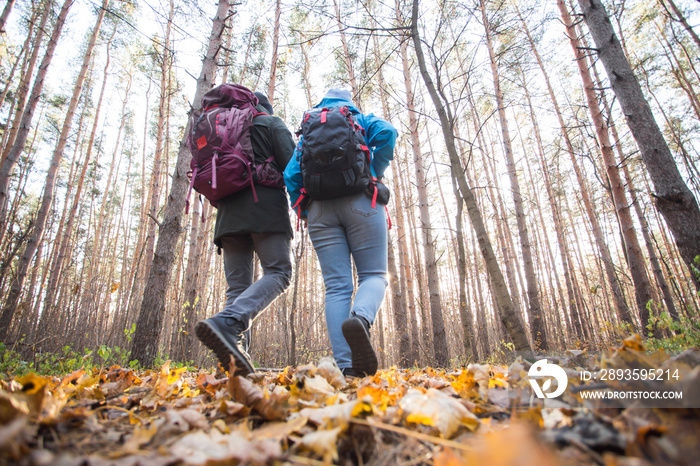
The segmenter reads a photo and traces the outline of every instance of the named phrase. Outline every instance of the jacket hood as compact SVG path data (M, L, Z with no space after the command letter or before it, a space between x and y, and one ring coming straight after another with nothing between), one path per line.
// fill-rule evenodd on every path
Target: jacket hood
M348 90L342 89L330 89L315 108L328 107L335 107L347 105L352 113L360 113L353 103L351 94Z
M274 111L272 106L267 96L260 92L254 92L255 95L258 99L258 105L262 106L266 111L269 115L274 115Z

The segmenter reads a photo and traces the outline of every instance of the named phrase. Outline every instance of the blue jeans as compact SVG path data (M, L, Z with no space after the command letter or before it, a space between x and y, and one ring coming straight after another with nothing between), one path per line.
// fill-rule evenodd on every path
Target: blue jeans
M225 317L233 317L243 322L248 329L253 319L279 296L289 285L292 272L290 253L290 238L284 233L252 233L243 235L229 236L221 238L221 246L223 250L225 275L228 286L226 293L226 302L224 308L218 315ZM263 276L253 283L253 265L254 253L257 253L263 272Z
M308 209L308 232L319 260L325 286L325 313L328 332L335 360L340 369L351 367L351 351L343 335L341 328L342 324L351 314L363 317L372 325L383 301L387 284L387 226L383 206L377 204L376 208L371 208L371 200L365 193L329 200L311 202ZM358 287L353 300L354 283L351 260L351 255L357 269Z

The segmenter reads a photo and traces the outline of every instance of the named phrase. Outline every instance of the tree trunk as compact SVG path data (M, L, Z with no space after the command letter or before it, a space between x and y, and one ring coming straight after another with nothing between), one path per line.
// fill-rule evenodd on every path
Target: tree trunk
M32 49L32 53L26 66L23 71L21 80L16 91L15 117L9 131L2 153L0 171L0 234L6 230L7 205L9 201L8 190L12 171L24 148L30 129L35 110L43 89L44 80L54 53L63 23L57 22L54 31L50 39L32 88L28 104L25 106L29 86L46 28L46 24L51 12L52 0L47 0L38 26Z
M352 91L353 101L359 110L362 111L361 100L353 66L346 33L345 32L345 28L341 20L341 10L339 4L339 0L332 0L335 8L336 19L340 34L343 51L343 57L345 62L348 78Z
M54 151L50 166L48 170L42 200L37 215L33 232L26 246L19 263L16 275L13 280L0 317L0 340L4 340L13 316L18 304L25 278L32 259L43 236L45 224L53 198L55 179L63 153L64 141L62 147L61 140ZM14 164L23 150L29 131L36 104L42 93L44 80L53 56L61 32L73 0L65 0L56 22L54 28L31 93L30 99L25 110L19 132L5 162ZM75 108L67 114L64 124L65 136L66 140ZM78 78L75 86L82 85L83 76ZM0 204L3 200L4 189L0 189ZM89 62L87 51L85 61ZM77 106L77 98L74 93L75 101ZM90 52L93 48L87 47Z
M595 85L588 66L588 61L585 57L567 8L563 0L557 0L561 12L563 21L567 29L570 43L575 54L577 64L582 81L590 115L595 128L600 151L603 157L608 178L613 201L624 240L624 245L631 275L633 280L643 333L649 323L649 310L647 305L652 299L651 287L646 271L644 260L635 230L616 159L612 150L608 127L598 101Z
M159 229L159 235L152 266L148 277L132 343L130 359L139 361L145 368L151 366L157 354L165 310L165 299L175 259L175 250L182 232L181 224L188 184L187 173L191 156L186 138L181 141L170 193L167 200L164 217ZM201 72L198 78L193 103L199 107L202 97L212 86L216 70L216 57L220 48L222 34L230 5L228 0L220 0L205 55ZM190 132L187 126L185 134Z
M579 0L585 21L597 47L597 52L604 66L633 136L636 141L656 191L654 195L656 206L662 214L674 236L675 242L684 261L689 269L696 288L700 290L700 266L695 261L700 255L700 208L697 201L683 180L675 161L658 126L648 103L615 34L604 7L600 0Z
M105 92L110 64L110 52L111 42L116 31L116 24L112 34L107 44L106 61L103 74L103 81L95 112L92 128L87 145L87 151L81 172L76 183L75 193L72 206L67 217L67 223L61 230L60 240L58 246L56 259L51 265L51 272L48 278L49 282L46 288L46 292L42 314L42 318L39 324L39 334L44 333L41 329L46 327L47 323L54 319L55 304L54 300L56 289L62 277L62 272L68 250L74 224L77 218L77 211L81 198L83 185L93 149L94 141L98 130L100 113ZM123 107L120 129L117 138L118 140L125 121ZM103 16L107 4L105 0L99 14ZM100 231L99 227L96 231Z
M666 7L665 2L668 2L673 12L678 18L674 18L672 14L669 11L669 16L672 20L680 22L691 37L700 50L700 39L693 29L689 24L684 16L682 12L678 7L673 0L659 0L662 6Z
M550 99L556 113L566 147L569 154L580 189L582 199L593 233L595 242L602 259L607 279L613 294L613 301L619 318L628 323L632 324L629 308L624 297L621 284L617 276L609 249L605 241L600 223L595 212L593 203L590 198L588 186L576 158L572 142L554 90L551 83L542 59L528 30L524 21L520 18L529 43L545 81ZM577 300L571 299L570 308L573 324L580 338L582 329L578 321L578 316L582 310L576 307ZM573 262L569 258L569 265L571 285L571 292L576 293L574 286ZM559 245L566 247L565 241ZM561 210L559 216L561 220Z
M276 0L275 17L272 46L272 55L270 65L270 77L268 86L267 97L272 105L273 102L275 91L277 67L278 55L281 8L281 0Z
M7 0L6 4L0 16L0 33L5 33L5 25L11 11L15 2L15 0Z
M548 344L539 296L539 291L532 258L532 252L526 220L520 185L515 164L511 142L503 95L501 88L497 59L493 48L491 26L488 21L484 0L481 0L481 9L485 32L487 48L489 52L490 62L494 83L497 106L508 171L513 199L523 261L527 289L530 330L535 349L548 350Z
M502 321L514 344L516 351L531 351L531 347L515 310L503 276L494 253L491 242L488 237L482 215L477 206L473 193L467 183L456 148L451 123L454 119L448 114L448 110L440 99L439 94L428 71L422 48L421 39L418 32L419 5L418 0L413 0L412 11L412 38L421 75L437 111L450 160L451 169L458 181L459 188L465 201L471 222L477 237L495 293L495 298L498 303Z
M163 176L163 157L165 141L169 136L165 133L166 125L167 106L171 93L169 85L169 79L172 63L172 55L170 49L170 42L174 9L174 1L170 0L169 16L167 20L166 30L160 65L160 92L157 121L156 144L153 162L153 170L149 187L148 213L149 217L145 250L145 273L148 277L152 263L156 240L156 227L158 223L159 201L162 188L161 184Z
M447 367L449 363L449 355L441 299L440 284L437 267L436 248L433 236L433 230L427 191L427 184L419 134L418 121L413 92L413 86L410 71L407 50L403 48L402 55L403 73L406 93L409 124L409 130L413 155L420 216L420 229L422 233L422 240L429 295L430 312L433 330L432 335L435 363L439 367Z
M391 301L393 314L394 332L398 340L397 346L399 351L398 366L402 368L409 368L410 337L406 307L405 293L401 292L403 288L405 291L404 281L398 273L396 262L395 247L390 230L387 237L388 243L388 263L389 283L392 297ZM380 46L378 36L373 34L374 57L377 68L377 74L379 85L379 91L383 112L383 116L385 120L390 121L390 117L389 104L387 100L387 95L384 91L386 84L382 68L382 63L380 55ZM394 205L399 204L394 191ZM399 173L393 174L395 184L395 178ZM397 246L399 241L397 237Z

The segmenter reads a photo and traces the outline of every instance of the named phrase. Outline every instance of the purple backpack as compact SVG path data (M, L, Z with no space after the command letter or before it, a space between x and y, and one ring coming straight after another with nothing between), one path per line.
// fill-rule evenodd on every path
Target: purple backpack
M274 157L270 157L262 163L256 164L251 141L251 129L254 117L266 114L255 111L258 100L251 90L237 84L221 84L207 92L203 97L201 103L202 110L194 112L191 118L188 142L192 154L190 178L190 188L187 198L187 207L192 189L200 193L216 207L218 201L232 194L248 187L252 187L255 203L257 199L254 184L282 189L284 185L283 175L272 164Z

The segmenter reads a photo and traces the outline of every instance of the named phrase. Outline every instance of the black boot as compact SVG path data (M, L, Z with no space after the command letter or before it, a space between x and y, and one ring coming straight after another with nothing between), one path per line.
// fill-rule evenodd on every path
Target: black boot
M365 318L357 316L352 316L343 322L342 327L342 331L345 338L352 351L352 371L360 375L374 375L378 368L378 360L370 342L369 327L369 323Z
M230 356L234 358L236 367L235 374L229 374L243 376L255 372L249 356L243 346L246 327L244 323L232 317L223 317L218 315L197 323L195 327L195 333L198 339L206 346L214 352L224 369L229 370Z

